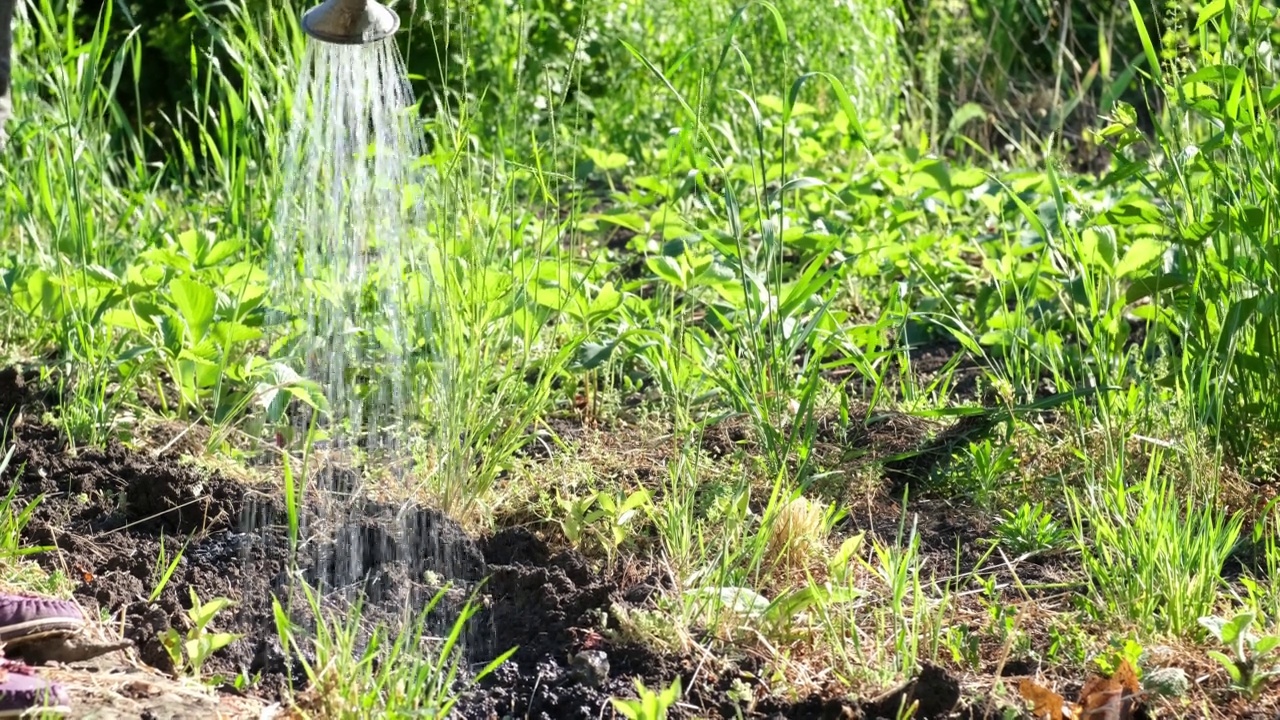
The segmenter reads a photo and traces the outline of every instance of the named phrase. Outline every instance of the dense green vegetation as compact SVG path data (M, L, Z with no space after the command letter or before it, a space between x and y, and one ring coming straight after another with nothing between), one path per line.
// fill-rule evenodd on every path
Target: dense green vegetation
M1208 653L1232 645L1215 619L1251 612L1262 636L1280 628L1274 436L1280 423L1280 153L1277 134L1280 23L1273 2L1066 3L922 0L909 2L525 0L430 3L398 6L406 24L400 38L430 136L432 268L443 293L411 300L405 314L444 319L446 331L411 338L410 369L424 390L415 432L421 456L444 458L419 479L422 497L478 530L527 521L611 568L632 561L665 568L676 590L630 617L622 633L673 651L766 657L757 697L813 691L871 694L932 661L973 675L993 693L1017 696L989 671L995 658L1032 659L1047 675L1078 679L1142 647L1172 647L1210 678L1169 703L1181 715L1215 717L1265 703L1274 642L1264 638L1214 670ZM296 406L314 402L317 388L290 377L293 299L268 293L273 204L282 190L278 160L304 40L289 1L107 3L96 16L71 1L38 0L18 12L11 140L0 165L0 331L7 362L38 364L59 399L47 419L79 445L146 441L146 425L171 418L206 427L203 462L234 466L283 421L264 389L290 388ZM947 547L928 535L944 520L973 528L972 547ZM448 392L438 392L437 353L456 359ZM1177 662L1151 654L1132 658L1147 675ZM555 445L553 459L533 461L523 448ZM378 328L362 328L358 342L379 343ZM377 367L351 368L356 386Z

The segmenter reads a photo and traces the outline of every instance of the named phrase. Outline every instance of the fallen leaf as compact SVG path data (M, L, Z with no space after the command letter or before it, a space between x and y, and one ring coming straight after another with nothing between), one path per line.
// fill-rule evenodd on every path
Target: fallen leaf
M1087 681L1081 691L1080 698L1080 720L1132 720L1140 687L1135 671L1126 658L1109 679L1094 675Z
M1112 676L1112 679L1116 681L1132 695L1138 695L1141 691L1141 684L1138 678L1136 670L1132 666L1127 658L1122 660L1120 665Z
M1060 720L1071 717L1066 710L1066 701L1057 693L1036 683L1029 679L1022 679L1018 686L1019 691L1023 698L1032 705L1032 716L1038 720Z

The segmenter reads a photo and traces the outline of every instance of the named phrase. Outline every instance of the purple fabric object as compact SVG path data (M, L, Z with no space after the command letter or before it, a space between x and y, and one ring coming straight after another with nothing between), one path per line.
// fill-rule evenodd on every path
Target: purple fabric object
M0 642L13 644L57 634L74 634L85 626L86 620L80 608L73 602L46 597L0 594Z
M48 682L34 675L30 669L16 663L6 663L0 666L0 718L15 718L27 716L43 717L52 714L64 715L70 712L70 698L65 689L56 684Z

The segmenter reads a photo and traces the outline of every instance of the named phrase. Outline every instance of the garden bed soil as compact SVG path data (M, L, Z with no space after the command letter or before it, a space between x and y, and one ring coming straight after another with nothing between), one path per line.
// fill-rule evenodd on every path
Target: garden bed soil
M228 690L239 676L248 679L246 712L288 697L289 687L304 684L302 669L283 653L272 613L273 598L291 598L285 511L277 494L183 464L168 454L159 457L115 444L69 452L60 433L35 421L34 411L5 427L14 452L7 474L23 503L40 499L22 536L25 543L51 549L34 557L48 570L65 574L73 582L75 599L134 644L127 656L168 675L178 672L158 636L168 628L187 631L191 591L202 601L224 596L237 603L216 617L214 629L242 636L207 662L201 675ZM481 609L467 633L469 660L478 665L514 646L514 656L461 701L455 714L464 718L597 718L611 715L610 696L632 696L637 678L653 689L665 687L679 675L687 690L673 717L734 717L727 688L750 675L723 666L714 672L693 659L662 655L639 645L609 641L601 631L613 603L642 602L654 589L652 581L604 577L576 552L556 551L529 529L509 528L483 539L472 539L450 520L427 508L391 508L368 502L351 509L349 520L363 539L361 556L348 562L343 572L360 578L367 600L365 619L392 621L408 603L423 604L440 588L422 579L435 572L467 588L482 587ZM142 671L122 653L56 671L73 689L82 717L100 711L173 718L173 703L190 702L190 716L209 716L211 696L177 692L192 685L128 676ZM815 696L793 703L763 702L754 716L794 718L876 717L886 698L861 706ZM21 373L0 373L0 411L12 419L34 398ZM958 700L958 684L941 670L903 691ZM299 562L308 578L328 577L337 558L321 544ZM604 672L584 672L574 658L582 650L603 652L608 666ZM119 688L148 688L169 710L145 708ZM462 599L456 594L440 606L434 629L447 628ZM157 559L178 557L182 557L153 601L166 569ZM291 604L296 623L307 625L308 609ZM394 513L410 531L396 533L386 522ZM119 679L103 692L103 677Z
M50 547L35 560L72 580L74 597L110 631L132 642L130 650L72 666L41 669L69 686L81 717L262 717L306 684L301 665L282 651L273 614L273 599L281 599L304 634L316 618L299 597L286 560L290 545L281 493L194 468L168 452L157 455L118 445L69 452L60 433L36 421L41 400L21 374L0 372L0 411L13 455L4 479L17 483L16 496L23 503L40 499L22 536L26 544ZM760 669L749 658L731 663L665 654L620 639L606 629L618 627L614 606L643 606L666 587L642 569L603 575L578 553L555 548L530 528L510 527L477 539L435 510L357 500L338 513L330 508L306 530L297 568L308 580L331 586L350 580L365 597L364 620L395 624L407 608L423 607L448 579L455 587L429 618L428 635L445 634L465 599L475 591L480 606L465 635L468 666L475 669L512 647L513 657L461 698L454 715L469 720L509 717L559 719L613 717L610 697L633 696L636 679L657 690L680 678L685 692L672 718L734 718L742 709L731 698L734 686L758 687ZM764 698L741 717L782 718L894 718L905 702L920 701L915 718L1002 717L1003 703L988 705L975 689L1001 677L1049 670L1008 657L1008 661L962 677L943 667L926 664L912 681L856 703L827 692L786 700ZM981 523L943 498L912 500L923 557L936 575L955 564L979 562ZM192 591L203 601L224 596L237 603L216 618L214 628L242 636L210 659L203 670L204 685L180 678L158 636L170 627L185 633ZM892 543L904 518L898 500L883 495L851 510L839 533L862 532ZM1000 581L1057 580L1057 564L1028 561L996 571ZM353 594L329 596L324 609L343 614ZM182 553L164 587L156 592L166 569L158 557L173 558ZM337 536L359 539L355 545L335 545ZM321 510L309 504L304 516Z
M49 569L66 573L75 584L74 598L122 629L143 663L169 674L177 671L158 638L169 627L185 633L191 589L203 601L224 596L237 602L216 619L216 630L243 636L208 661L203 676L231 685L241 675L250 679L250 692L268 702L285 698L292 677L299 687L304 675L283 654L272 615L272 598L288 596L283 509L252 488L117 446L67 455L56 432L29 423L14 431L14 467L21 468L19 498L41 499L23 536L29 544L57 548L36 558ZM597 718L610 711L609 697L632 695L636 678L657 689L679 676L688 684L700 671L691 658L663 656L639 645L611 643L599 632L612 603L646 595L647 588L601 577L575 552L556 552L529 530L514 527L477 542L432 510L420 509L419 525L437 525L426 533L455 548L446 553L462 586L483 580L484 606L468 635L471 660L479 664L514 646L514 656L458 704L459 717ZM366 619L393 620L406 602L425 602L435 588L409 580L412 571L391 566L405 553L366 552ZM736 675L703 672L675 717L734 717L726 691ZM757 708L760 717L877 717L863 712L885 704L881 699L861 709L830 698L813 698L789 705L766 703ZM604 651L609 669L602 675L581 672L572 659L581 650ZM954 679L933 687L943 675L926 673L915 695L960 695ZM169 557L187 545L170 579L154 601L149 598L162 576L161 543ZM101 692L101 682L83 682L75 687L98 689L78 693L81 702L122 702L120 691ZM213 701L157 689L168 705L186 696L193 712ZM139 680L99 668L91 672L121 675L118 686L142 687ZM254 514L262 527L246 533L240 520Z

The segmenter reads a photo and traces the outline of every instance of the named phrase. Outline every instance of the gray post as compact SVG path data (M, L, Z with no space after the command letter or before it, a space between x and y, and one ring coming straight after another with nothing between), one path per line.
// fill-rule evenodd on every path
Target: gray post
M4 146L6 137L4 129L5 124L11 112L10 86L11 72L12 20L16 0L0 0L0 149Z

